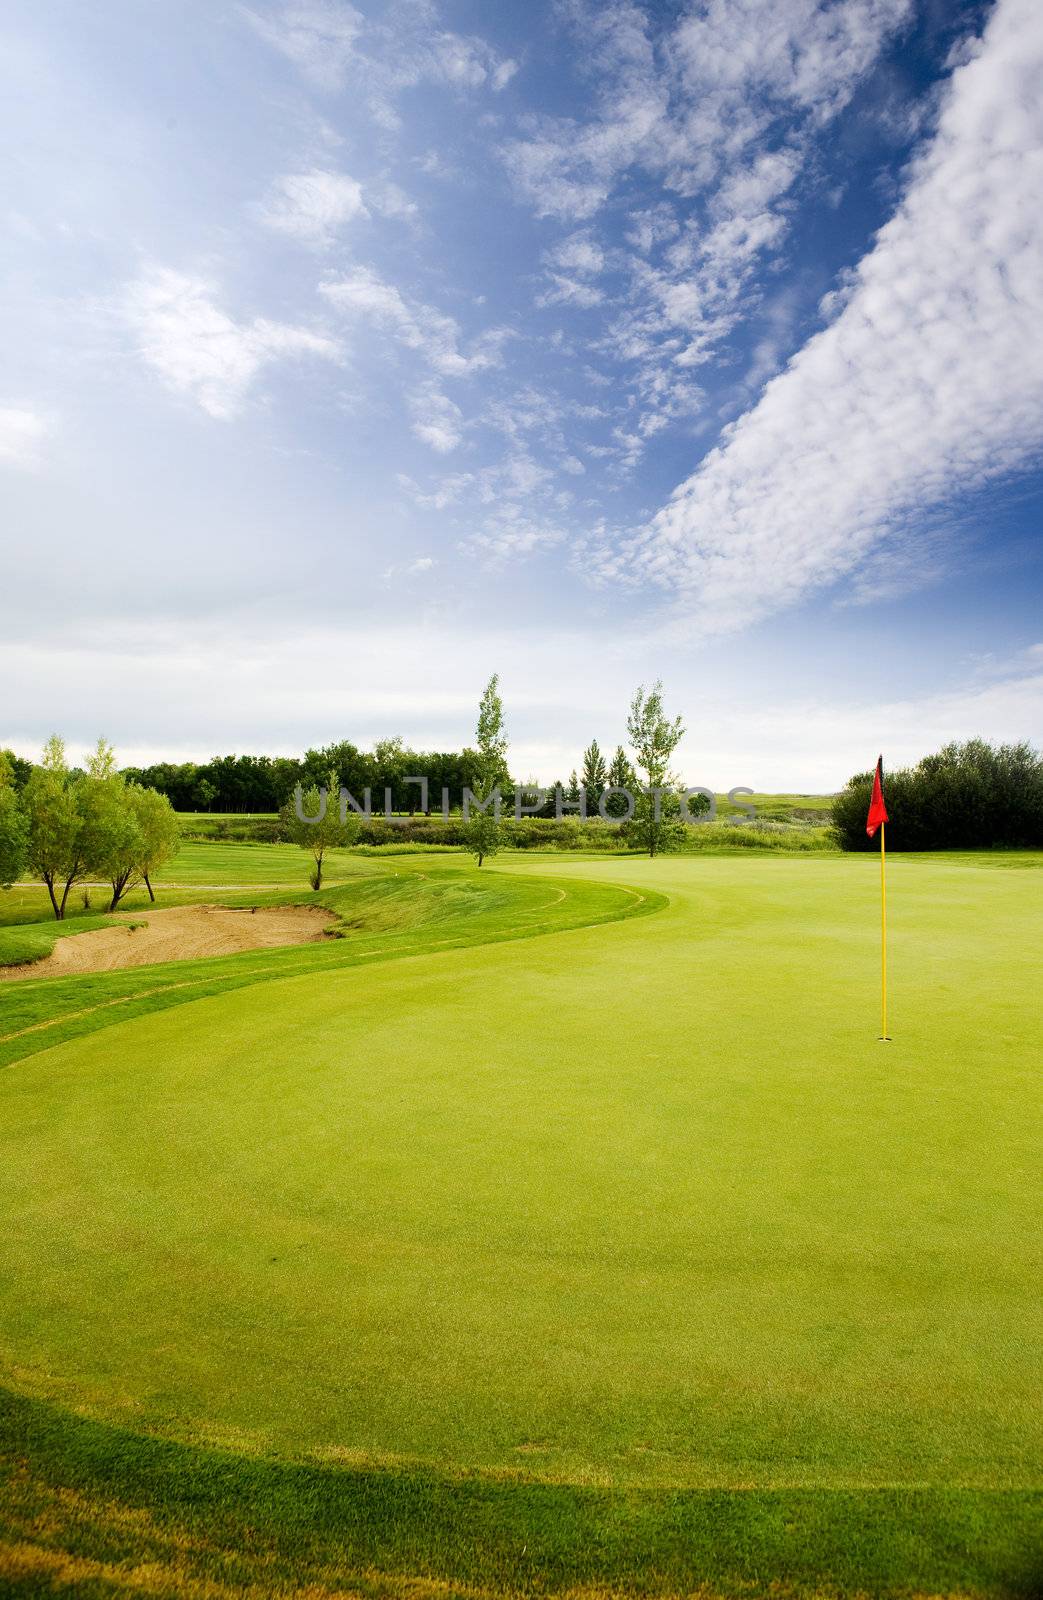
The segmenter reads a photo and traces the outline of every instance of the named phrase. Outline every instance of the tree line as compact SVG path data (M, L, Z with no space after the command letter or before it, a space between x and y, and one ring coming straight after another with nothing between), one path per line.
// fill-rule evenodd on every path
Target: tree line
M143 885L155 901L151 878L179 849L180 825L168 798L118 772L112 748L100 739L85 769L70 769L62 739L53 735L45 745L41 762L20 773L8 751L0 752L0 886L8 888L27 871L45 884L56 919L64 920L73 885L100 878L111 886L108 910L113 911L130 891Z
M912 766L884 773L884 794L888 813L887 846L889 850L930 850L998 847L1043 846L1043 757L1026 742L996 746L979 738L952 743ZM854 775L832 803L832 823L841 846L848 850L878 849L878 841L869 841L865 827L873 780L872 771Z

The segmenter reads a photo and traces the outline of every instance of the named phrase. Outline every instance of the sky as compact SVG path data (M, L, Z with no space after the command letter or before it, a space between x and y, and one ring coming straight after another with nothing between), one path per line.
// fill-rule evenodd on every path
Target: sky
M516 777L566 777L592 736L610 751L622 740L632 691L657 679L688 730L674 765L689 784L827 793L877 758L901 765L955 737L1043 741L1043 96L1043 9L1036 0L257 0L8 1L0 28L0 305L4 355L0 370L0 743L29 756L57 729L77 754L104 734L126 764L401 736L418 748L457 749L472 738L478 695L499 671Z

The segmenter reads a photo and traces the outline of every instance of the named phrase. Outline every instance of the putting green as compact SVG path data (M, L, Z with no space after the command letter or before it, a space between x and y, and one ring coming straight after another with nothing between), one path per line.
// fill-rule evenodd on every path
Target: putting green
M876 866L870 858L523 861L508 870L657 889L671 898L657 915L537 938L283 978L108 1027L23 1060L0 1073L1 1370L8 1387L119 1425L195 1443L357 1464L412 1463L616 1486L1027 1486L1040 1480L1038 948L1043 872L973 861L896 859L892 883L892 1045L876 1042Z

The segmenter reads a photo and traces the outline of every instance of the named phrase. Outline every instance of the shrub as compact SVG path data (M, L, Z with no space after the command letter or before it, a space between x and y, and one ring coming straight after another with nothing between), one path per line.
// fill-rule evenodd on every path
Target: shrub
M915 767L885 772L884 791L888 813L887 844L893 850L919 850L1033 846L1043 845L1043 758L1026 743L995 746L980 738L961 743L951 743L935 754L924 757ZM864 831L874 774L865 772L854 776L832 802L832 823L841 847L850 851L877 848Z

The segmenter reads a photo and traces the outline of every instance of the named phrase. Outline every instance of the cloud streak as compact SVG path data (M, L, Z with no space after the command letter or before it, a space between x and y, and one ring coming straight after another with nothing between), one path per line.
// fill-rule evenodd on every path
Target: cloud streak
M1032 0L1001 0L973 57L955 71L936 134L911 171L905 198L855 272L836 320L805 346L643 532L635 547L604 569L668 587L708 632L742 626L855 572L892 539L900 546L910 518L943 508L949 497L1025 466L1043 443L1043 225L1037 200L1043 178L1043 121L1037 87L1043 64L1043 18Z

